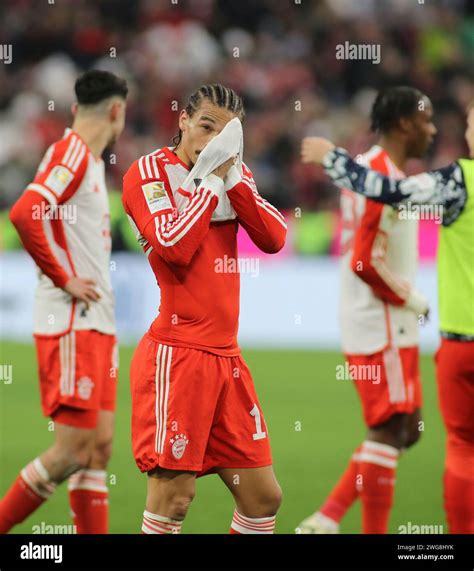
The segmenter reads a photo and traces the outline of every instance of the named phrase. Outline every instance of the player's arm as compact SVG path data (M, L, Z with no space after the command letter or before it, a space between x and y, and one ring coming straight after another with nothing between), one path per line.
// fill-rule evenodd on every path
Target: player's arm
M428 303L422 294L413 288L408 283L392 273L386 262L387 250L387 231L391 223L391 208L382 204L367 200L362 218L355 232L351 268L354 273L372 288L374 295L385 302L398 306L405 306L412 310L418 315L425 315L428 310Z
M177 214L172 195L167 191L157 158L151 157L143 157L130 168L124 178L123 205L138 238L147 254L154 249L167 263L183 266L188 265L208 232L212 214L218 203L218 193L223 187L223 180L213 174L203 179L193 195L187 207L181 214Z
M79 154L70 166L67 156L69 144L61 141L51 147L46 154L32 183L30 183L10 211L9 216L19 235L23 245L43 273L51 279L55 286L64 289L73 296L86 302L98 300L99 296L95 290L93 281L76 277L73 268L65 268L56 257L51 246L51 242L54 238L45 232L45 224L49 223L47 214L53 212L54 208L68 200L76 191L83 177L86 168L85 155L81 153L78 146ZM74 139L70 139L71 146Z
M266 253L276 253L284 246L287 230L285 219L279 211L259 194L251 172L244 164L242 177L235 165L230 169L226 181L226 185L229 189L227 195L238 217L239 222L245 229L256 246Z
M322 164L326 172L337 186L352 190L376 201L388 204L397 205L405 203L435 205L442 205L444 210L443 217L443 225L449 225L457 218L462 211L467 198L467 192L461 167L458 163L454 162L447 166L439 169L413 176L400 180L391 179L379 173L366 168L351 158L345 150L334 146L330 141L320 138L308 138L303 141L302 150L302 162Z

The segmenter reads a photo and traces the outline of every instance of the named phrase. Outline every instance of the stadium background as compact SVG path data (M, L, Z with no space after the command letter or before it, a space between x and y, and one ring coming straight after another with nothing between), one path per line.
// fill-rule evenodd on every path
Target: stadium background
M171 142L176 132L176 101L181 109L188 95L203 83L220 81L234 88L244 97L247 113L245 124L245 159L253 171L261 193L286 213L289 226L288 244L278 257L259 256L243 232L239 236L241 257L259 260L256 272L242 275L241 339L270 428L276 471L285 494L276 532L292 533L299 521L317 507L339 475L364 432L357 399L349 381L336 380L336 365L344 363L338 351L337 303L339 226L338 195L320 170L299 164L299 146L303 135L326 135L354 153L364 152L374 141L366 120L376 89L388 85L413 84L432 98L439 134L427 160L410 162L409 173L445 164L466 153L464 139L464 108L473 94L474 5L467 0L300 0L141 0L63 1L0 0L0 44L13 46L12 64L0 63L0 364L13 366L13 383L0 382L0 495L23 464L51 442L50 426L40 413L34 352L30 334L35 271L7 219L8 209L33 175L45 149L69 125L74 81L80 71L93 67L111 70L127 78L131 89L126 131L107 157L114 248L112 273L116 292L121 350L121 377L115 451L111 465L111 532L135 533L140 525L146 482L136 469L130 453L128 371L134 343L151 321L160 301L156 286L123 215L120 200L121 176L136 157ZM422 332L425 423L422 442L401 461L390 531L408 524L444 525L441 490L444 439L436 401L432 355L437 343L436 311ZM184 526L184 532L227 532L233 505L223 485L212 475L198 482L198 494ZM438 225L425 220L420 227L421 268L418 283L436 305L435 257ZM64 488L16 531L30 534L34 524L69 524ZM345 43L381 45L381 62L336 60L336 45ZM358 504L343 522L342 532L355 533L360 530Z

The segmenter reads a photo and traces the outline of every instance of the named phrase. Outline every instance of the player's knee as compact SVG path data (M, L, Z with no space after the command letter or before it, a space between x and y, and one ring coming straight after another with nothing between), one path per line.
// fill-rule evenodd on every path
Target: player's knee
M72 440L65 445L60 447L58 451L58 456L66 471L71 473L77 470L87 468L91 462L93 446L93 442L91 438L82 438L78 439Z
M421 431L417 428L419 427L415 427L408 430L406 436L404 446L405 448L409 448L418 442L421 437Z
M258 508L259 513L258 517L268 517L276 515L282 502L282 491L279 485L275 483L275 485L267 489L259 495L257 502L259 507Z
M185 493L182 492L174 494L169 498L169 509L174 519L184 519L191 504L194 498L195 493L190 491Z
M95 442L92 452L92 458L91 460L95 467L102 469L106 468L110 460L112 452L112 435L108 438L102 438Z

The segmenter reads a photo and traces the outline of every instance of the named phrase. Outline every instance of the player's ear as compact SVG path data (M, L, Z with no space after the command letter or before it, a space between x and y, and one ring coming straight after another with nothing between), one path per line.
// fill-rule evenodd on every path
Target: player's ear
M74 117L76 116L78 109L78 103L76 102L71 105L71 112Z
M408 133L412 130L413 126L413 120L409 117L401 117L399 121L399 126L400 130L404 133Z
M179 127L181 131L185 131L187 127L189 119L189 117L186 111L186 110L183 109L180 113L179 118Z
M119 119L121 112L121 106L118 100L114 101L113 101L110 107L109 113L109 117L111 121L111 122L115 122Z

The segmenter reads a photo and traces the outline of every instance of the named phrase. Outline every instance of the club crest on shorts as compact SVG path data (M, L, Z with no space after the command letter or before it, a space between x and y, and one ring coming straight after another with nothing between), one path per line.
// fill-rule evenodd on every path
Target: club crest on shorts
M186 447L189 441L185 434L179 434L170 439L170 443L172 446L172 453L175 459L179 460L183 457Z
M94 382L88 377L81 377L77 382L77 388L78 396L83 400L89 400L91 396L94 385Z

